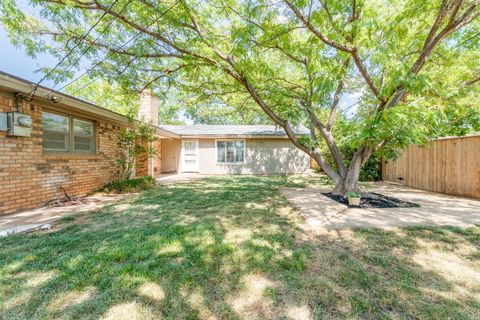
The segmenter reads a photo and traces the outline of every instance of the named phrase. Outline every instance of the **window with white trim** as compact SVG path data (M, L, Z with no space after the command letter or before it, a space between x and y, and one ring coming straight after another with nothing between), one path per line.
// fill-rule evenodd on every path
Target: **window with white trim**
M217 163L244 163L245 151L245 140L216 140L217 159Z
M95 141L94 122L70 116L52 113L50 112L42 112L42 119L43 143L43 150L47 152L61 152L70 153L93 154L95 153Z
M75 152L94 153L94 130L92 121L87 121L78 119L73 119L73 148Z

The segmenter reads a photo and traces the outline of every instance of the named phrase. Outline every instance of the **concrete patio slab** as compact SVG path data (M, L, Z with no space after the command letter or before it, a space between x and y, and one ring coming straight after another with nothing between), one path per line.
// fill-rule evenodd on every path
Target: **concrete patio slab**
M421 206L417 208L352 208L348 209L331 203L337 203L320 193L328 190L316 189L282 189L282 193L293 206L299 209L307 225L313 229L334 229L363 228L382 228L412 226L442 226L446 225L466 227L480 224L480 201L476 200L425 191L385 182L368 184L365 191L376 192L389 196L396 197L402 200L416 203Z
M99 194L84 198L84 203L69 206L59 207L44 207L4 216L0 216L0 237L4 237L16 233L27 232L38 229L43 225L56 221L66 216L90 211L98 209L108 204L122 200L132 195Z
M324 190L303 188L281 188L280 193L296 208L300 210L306 223L313 228L319 228L333 220L344 211L349 208L345 205L341 204L321 194Z

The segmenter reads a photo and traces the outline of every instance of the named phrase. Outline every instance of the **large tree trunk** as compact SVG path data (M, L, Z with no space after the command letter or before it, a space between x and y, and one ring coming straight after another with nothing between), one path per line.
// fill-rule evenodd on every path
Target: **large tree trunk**
M338 194L344 196L346 196L348 192L360 192L360 188L358 186L358 181L354 181L342 180L336 184L333 190L333 193Z
M349 192L359 192L360 190L358 186L359 176L362 165L362 160L360 156L354 156L351 162L347 172L346 176L338 181L336 181L335 186L333 192L341 195L345 195Z
M360 171L362 167L368 159L372 153L373 149L368 147L360 147L357 151L353 156L350 162L350 164L345 175L336 175L335 178L331 176L335 183L335 186L333 192L341 195L345 195L349 192L360 192L360 188L358 186ZM335 157L334 153L331 155Z

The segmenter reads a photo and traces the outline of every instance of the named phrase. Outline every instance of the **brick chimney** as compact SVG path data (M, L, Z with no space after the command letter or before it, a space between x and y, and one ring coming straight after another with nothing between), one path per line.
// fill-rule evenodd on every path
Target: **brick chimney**
M145 89L140 95L140 104L138 112L138 119L143 121L157 125L158 123L158 101L150 89Z

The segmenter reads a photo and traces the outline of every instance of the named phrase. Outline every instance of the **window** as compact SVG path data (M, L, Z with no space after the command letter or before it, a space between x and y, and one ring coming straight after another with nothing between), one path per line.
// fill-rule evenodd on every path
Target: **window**
M225 141L216 141L217 155L217 163L244 163L245 149L245 140L227 140Z
M69 150L69 118L64 116L53 114L48 113L44 112L42 116L43 140L43 146L44 150L53 151L60 151L65 152Z
M42 117L43 143L43 150L50 152L61 152L84 153L92 154L95 153L95 142L94 125L92 121L83 120L68 116L51 113L47 112L43 112Z
M73 119L73 129L74 151L79 152L93 153L94 141L94 131L92 122L77 119Z

